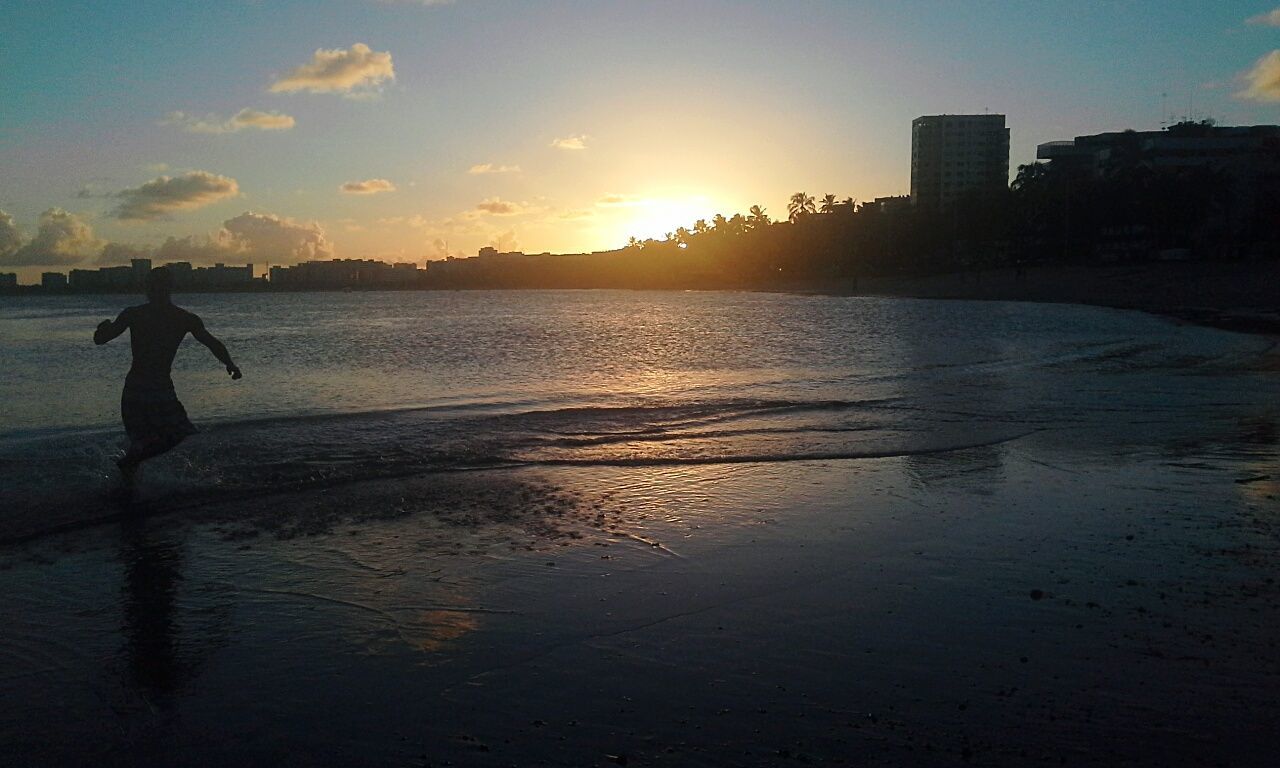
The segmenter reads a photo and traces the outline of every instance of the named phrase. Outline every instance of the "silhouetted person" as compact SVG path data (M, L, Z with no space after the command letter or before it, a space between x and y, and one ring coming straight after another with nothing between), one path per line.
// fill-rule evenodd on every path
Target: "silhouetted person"
M141 462L170 450L188 436L197 432L176 395L171 377L172 362L182 341L188 333L207 347L222 362L233 379L241 379L241 373L223 344L208 332L198 316L174 305L171 300L172 275L166 267L157 267L150 272L147 283L147 303L125 309L114 321L109 320L101 322L94 333L95 344L105 344L129 329L131 342L132 365L126 377L121 400L121 414L130 443L125 455L118 461L125 483L131 483Z

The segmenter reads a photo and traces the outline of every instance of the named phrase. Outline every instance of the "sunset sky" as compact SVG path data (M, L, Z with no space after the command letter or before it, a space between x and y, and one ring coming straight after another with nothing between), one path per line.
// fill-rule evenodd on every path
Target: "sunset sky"
M113 263L144 253L175 260L275 263L331 256L409 261L472 254L483 245L557 252L606 249L758 203L777 216L794 190L865 199L909 190L910 120L924 114L992 111L1009 115L1012 167L1033 160L1036 143L1106 130L1159 128L1164 94L1167 112L1215 117L1221 125L1280 122L1280 10L1265 3L1182 1L1149 2L638 2L531 0L395 0L146 2L8 3L0 49L0 271L17 271L26 283L44 270Z

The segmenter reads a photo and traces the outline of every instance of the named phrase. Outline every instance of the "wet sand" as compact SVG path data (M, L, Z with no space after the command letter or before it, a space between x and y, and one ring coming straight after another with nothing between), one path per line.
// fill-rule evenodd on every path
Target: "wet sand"
M444 473L247 499L92 527L5 549L0 570L5 647L0 668L0 736L11 764L218 765L1270 765L1280 742L1280 565L1275 437L1254 425L1229 425L1220 433L1158 446L1122 440L1103 448L1068 431L1037 433L1007 443L935 455L761 464L554 468Z
M1029 265L1022 271L1006 268L919 277L889 277L863 280L848 292L872 296L1069 303L1140 310L1227 330L1280 336L1280 260L1246 262L1157 262L1107 266L1054 264Z

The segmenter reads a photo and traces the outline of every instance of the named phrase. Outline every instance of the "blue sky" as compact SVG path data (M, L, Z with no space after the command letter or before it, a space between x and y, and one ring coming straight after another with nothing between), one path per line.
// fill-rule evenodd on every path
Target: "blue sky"
M67 220L47 217L46 249L28 248L27 263L50 250L58 268L95 261L103 243L191 245L193 257L284 262L314 254L422 261L495 243L537 252L603 249L757 203L778 214L794 190L867 199L908 190L909 121L920 114L992 111L1008 114L1013 165L1032 161L1036 143L1106 130L1159 127L1163 102L1171 113L1213 117L1223 124L1276 123L1280 102L1240 99L1244 74L1280 45L1280 26L1245 22L1276 7L1244 2L639 2L528 0L269 2L98 2L18 3L7 8L0 57L0 206L25 243L40 234L42 213L58 207L89 229L65 233ZM368 45L368 80L316 93L292 84L321 48L350 58L357 43ZM375 195L343 192L371 179L387 182ZM122 219L124 204L142 201L145 215ZM503 173L468 172L486 163Z

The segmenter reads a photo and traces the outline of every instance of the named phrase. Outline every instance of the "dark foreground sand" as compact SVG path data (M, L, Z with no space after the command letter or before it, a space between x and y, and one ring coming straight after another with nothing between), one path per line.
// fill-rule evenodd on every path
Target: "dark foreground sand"
M1280 335L1280 260L1249 262L1199 262L1179 263L1157 262L1110 266L1043 265L1029 266L1020 272L1010 268L912 278L880 278L861 281L854 292L869 295L932 298L1058 302L1141 310L1229 330Z
M1149 445L1137 434L1105 445L1064 430L947 454L848 461L660 467L527 469L449 474L252 499L79 531L4 550L1 593L0 732L6 765L673 765L1273 765L1280 743L1280 529L1276 435L1257 423L1228 425L1172 444Z

